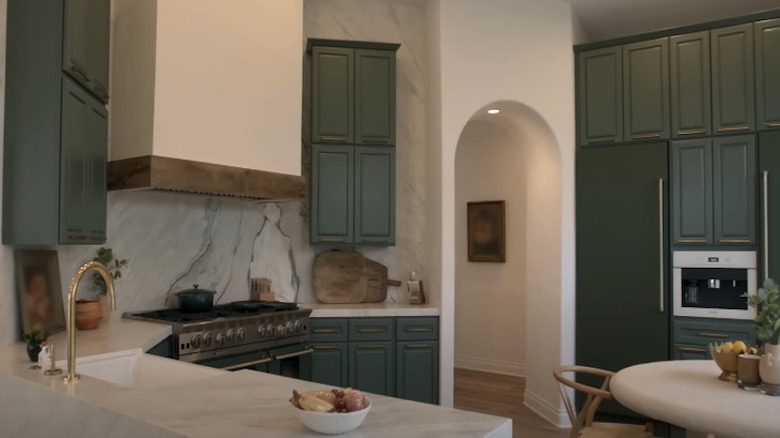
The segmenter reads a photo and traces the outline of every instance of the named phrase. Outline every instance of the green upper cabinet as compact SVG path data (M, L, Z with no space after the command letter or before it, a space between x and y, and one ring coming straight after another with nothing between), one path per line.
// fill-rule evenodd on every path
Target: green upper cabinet
M72 6L66 2L56 0L35 2L24 0L9 0L8 5L3 186L3 244L49 246L61 244L101 244L106 240L106 192L107 114L104 104L96 96L93 89L86 88L62 71L66 4Z
M624 137L626 141L654 140L669 138L670 126L668 47L669 41L667 37L642 42L624 45L622 57L623 66L622 70L623 78L623 107Z
M350 146L337 146L316 145L312 147L311 208L310 216L311 234L311 243L353 243L354 197L354 154L355 148Z
M780 128L780 18L775 18L754 23L755 39L755 68L756 90L756 106L757 126L759 130Z
M110 0L64 0L64 30L62 68L77 81L104 102L108 100L109 54L110 30Z
M671 211L673 234L673 244L678 245L703 245L712 243L713 228L712 207L712 141L707 138L676 141L671 144L670 174L671 192Z
M619 143L623 141L622 58L622 47L610 47L601 49L579 52L577 58L578 80L577 84L578 102L578 135L580 145L589 145L605 143Z
M395 52L386 50L355 50L355 143L360 144L394 145L395 141Z
M672 136L678 138L706 135L711 135L711 124L710 43L709 31L693 33L673 36L669 38L670 50L671 116Z
M672 143L671 170L673 233L673 243L677 246L704 245L729 246L753 246L756 240L756 163L755 138L751 135L683 140Z
M723 137L713 139L713 170L714 196L713 209L714 243L718 245L752 245L756 243L756 152L755 139L753 135L741 135L743 136Z
M753 27L751 23L710 30L711 41L713 124L716 134L748 132L755 130L755 97L753 59L754 55L753 40Z
M331 143L381 145L395 145L395 70L396 66L395 55L398 45L393 44L310 39L308 43L312 58L312 130L312 143L326 144Z
M317 46L312 48L312 143L354 143L354 65L355 55L353 49L338 47L329 47Z
M390 147L374 147L362 146L356 148L355 161L355 243L363 245L386 245L395 243L395 149Z

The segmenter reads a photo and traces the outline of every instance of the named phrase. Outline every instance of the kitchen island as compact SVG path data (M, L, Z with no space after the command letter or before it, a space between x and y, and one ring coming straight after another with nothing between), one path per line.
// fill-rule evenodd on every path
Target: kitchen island
M247 370L232 373L142 354L140 372L158 376L137 387L126 387L86 376L74 384L65 384L59 376L45 376L42 370L30 370L23 343L9 347L0 357L0 381L2 385L0 417L4 436L35 437L65 436L96 437L130 437L141 436L145 438L251 436L276 437L309 437L322 436L305 428L288 402L293 389L300 391L327 389L324 385ZM369 394L372 410L361 427L345 436L397 437L434 436L463 437L511 437L511 420L503 418ZM114 320L104 322L97 331L77 333L77 356L122 352L131 349L148 349L156 339L166 336L165 325L137 321ZM64 333L52 337L53 344L64 346ZM58 357L65 358L65 348L59 347Z

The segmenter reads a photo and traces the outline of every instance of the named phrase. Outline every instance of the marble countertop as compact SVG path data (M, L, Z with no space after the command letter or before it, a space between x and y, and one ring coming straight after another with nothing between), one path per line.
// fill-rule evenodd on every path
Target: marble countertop
M172 375L164 385L148 385L130 388L85 376L76 383L65 384L60 376L48 377L41 371L30 370L23 343L9 346L0 356L0 403L10 408L0 410L0 423L11 436L36 436L125 437L142 436L149 438L196 437L317 437L322 436L306 429L288 402L293 389L304 391L330 388L325 385L246 370L231 373L144 354L142 373L151 373L162 379ZM361 427L345 437L418 437L429 436L511 438L511 420L503 418L376 395L368 394L372 402L372 410ZM98 330L76 333L78 357L150 347L170 333L168 325L129 320L103 321ZM56 346L63 342L64 334L52 337ZM64 358L64 346L57 357ZM48 412L42 418L39 412Z
M440 316L440 309L429 304L417 305L413 305L406 303L370 303L348 304L301 303L300 303L300 307L313 309L311 317L315 318L328 317L394 317L417 316Z

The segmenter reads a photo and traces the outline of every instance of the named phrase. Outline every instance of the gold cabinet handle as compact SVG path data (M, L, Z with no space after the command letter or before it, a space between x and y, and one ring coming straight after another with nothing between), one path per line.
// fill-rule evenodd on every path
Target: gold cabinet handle
M319 241L322 242L345 242L345 239L343 238L319 238Z
M385 331L385 329L364 328L361 328L357 329L358 334L359 333L384 333Z
M662 134L658 133L653 133L655 134L645 134L632 136L632 139L643 139L660 138Z
M430 344L407 344L406 346L405 344L405 349L419 349L432 348L432 345Z
M367 344L369 345L358 345L357 348L360 349L383 349L386 347L382 345L371 344Z
M769 127L780 127L780 122L775 122L771 123L767 123L766 126Z
M408 332L432 332L432 329L430 328L406 328L405 331Z
M332 334L339 333L340 331L336 329L314 329L313 328L312 333L317 334Z
M320 136L320 140L325 141L344 142L346 142L346 137L336 136Z
M722 243L751 243L751 240L747 239L719 239L719 242Z
M683 131L677 132L677 135L683 136L684 135L697 135L706 134L706 131L704 130L693 130L689 131Z
M363 137L362 140L367 143L371 143L386 144L388 143L387 139L377 138L367 137Z
M614 138L599 138L595 139L590 139L588 140L588 144L608 143L612 143L616 142Z
M709 351L708 350L703 348L687 347L678 347L679 352L680 351L695 352L705 353Z
M707 243L707 240L705 239L678 239L677 243Z
M387 239L381 238L362 238L362 241L368 243L382 243L387 242Z
M331 345L325 345L321 346L317 345L318 346L313 346L311 347L315 350L335 350L339 349L339 347Z
M738 126L736 127L732 127L718 128L717 132L727 132L740 131L747 130L750 128L747 126Z
M726 338L729 336L727 335L718 333L700 332L696 334L699 335L697 336L716 338Z

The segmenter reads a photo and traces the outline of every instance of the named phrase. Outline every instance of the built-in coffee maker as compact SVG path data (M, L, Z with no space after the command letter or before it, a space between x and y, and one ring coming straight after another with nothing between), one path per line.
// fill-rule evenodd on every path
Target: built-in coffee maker
M674 316L683 316L740 319L753 319L756 311L748 306L745 293L755 293L757 286L757 261L756 252L750 251L675 251L673 255L673 284Z

